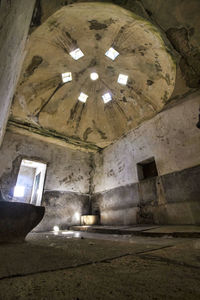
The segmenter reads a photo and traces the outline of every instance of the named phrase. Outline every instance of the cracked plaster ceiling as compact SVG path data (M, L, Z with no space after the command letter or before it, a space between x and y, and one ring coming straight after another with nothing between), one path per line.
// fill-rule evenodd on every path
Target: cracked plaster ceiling
M25 124L56 133L56 135L82 141L86 144L94 145L103 148L113 142L121 136L147 119L151 118L164 107L174 89L176 68L170 53L157 28L147 21L124 9L112 4L90 3L79 3L62 8L49 18L32 33L28 46L27 53L14 99L12 110L11 119L21 124ZM83 52L85 56L75 61L68 53L79 47ZM113 61L104 55L111 46L119 52L119 56ZM63 84L61 74L67 72L72 72L72 81ZM129 75L127 85L122 85L117 82L119 74ZM113 100L105 104L102 99L102 94L110 92ZM86 104L77 100L81 92L87 94L88 98ZM95 82L90 79L90 72L97 72L99 77Z

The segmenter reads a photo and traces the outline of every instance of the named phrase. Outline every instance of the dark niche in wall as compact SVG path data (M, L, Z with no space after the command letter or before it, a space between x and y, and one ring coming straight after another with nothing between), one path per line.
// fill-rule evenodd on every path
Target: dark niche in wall
M137 168L138 176L139 181L149 178L155 177L159 175L158 174L156 163L154 157L150 158L137 164Z

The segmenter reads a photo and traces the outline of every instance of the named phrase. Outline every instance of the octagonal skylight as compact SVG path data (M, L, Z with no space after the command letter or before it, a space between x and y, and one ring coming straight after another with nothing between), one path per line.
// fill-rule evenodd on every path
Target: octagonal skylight
M114 48L111 47L105 54L106 56L110 58L110 59L114 61L117 57L119 55L119 51L118 53Z
M63 83L65 83L71 81L72 81L72 73L70 72L65 72L67 73L62 73L62 79Z
M86 93L81 92L78 98L78 100L84 103L87 101L88 95L84 94Z
M78 48L74 50L69 53L75 61L76 60L77 60L84 56L84 53Z
M118 84L119 83L123 85L126 85L128 80L128 76L123 74L119 74L118 80Z
M112 100L112 97L110 93L108 93L110 92L106 93L102 96L104 103L107 103Z

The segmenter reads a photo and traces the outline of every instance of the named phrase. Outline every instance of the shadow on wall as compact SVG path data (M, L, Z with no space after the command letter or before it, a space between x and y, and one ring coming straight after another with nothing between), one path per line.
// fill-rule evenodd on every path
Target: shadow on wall
M69 226L74 225L81 225L81 216L89 213L90 207L90 196L87 194L82 194L73 192L61 191L45 191L43 197L42 201L42 205L46 208L46 212L43 221L36 227L35 231L49 231L53 230L54 226L58 226L62 230L68 229Z

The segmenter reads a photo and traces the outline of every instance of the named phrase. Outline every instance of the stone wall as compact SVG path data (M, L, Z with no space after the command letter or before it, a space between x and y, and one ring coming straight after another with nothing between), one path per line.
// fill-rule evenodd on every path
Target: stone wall
M42 142L38 140L11 132L7 132L4 139L0 153L0 188L2 191L5 199L12 201L13 189L16 183L18 173L21 161L24 158L43 162L47 164L47 170L42 203L46 208L46 212L44 220L39 226L39 230L50 230L54 224L65 228L69 225L80 223L80 215L89 213L90 196L89 198L90 178L90 156L89 154L54 145L49 143Z
M200 91L188 96L178 105L170 108L160 113L153 119L145 123L95 156L95 163L96 167L93 180L94 186L93 211L96 212L100 211L102 224L166 223L173 224L196 224L200 222L200 132L196 125L198 118L198 112L200 101ZM156 158L155 159L158 171L158 176L140 181L138 180L137 164L152 157Z
M35 0L30 0L26 1L20 0L10 1L6 0L2 0L0 3L0 64L0 134L0 146L2 141L5 130L10 108L11 103L15 88L19 75L21 67L24 57L24 48L26 40L33 11Z

